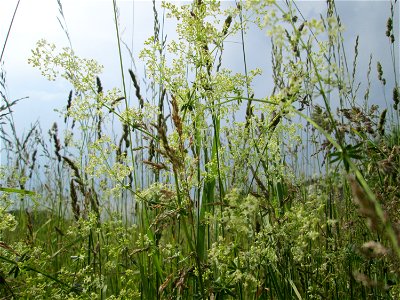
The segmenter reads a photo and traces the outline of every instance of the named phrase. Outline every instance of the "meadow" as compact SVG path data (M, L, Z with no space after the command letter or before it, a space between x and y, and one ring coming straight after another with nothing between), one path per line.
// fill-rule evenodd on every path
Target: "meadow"
M353 60L346 60L342 25L333 0L327 0L325 14L305 20L295 1L254 0L238 1L223 9L217 0L195 0L182 6L168 0L158 10L154 0L154 34L144 43L140 58L146 65L146 78L140 78L122 59L123 44L117 4L114 0L115 33L120 61L121 87L105 91L101 78L102 66L94 60L78 57L72 48L61 48L45 40L39 40L28 62L50 80L66 79L71 85L59 120L45 133L38 122L22 135L16 131L12 109L21 104L6 98L6 77L2 71L0 116L3 145L2 154L8 163L0 168L0 299L400 299L400 162L398 42L395 32L398 2L393 0L381 33L386 36L393 69L385 69L371 57L366 74L358 75L358 41L353 46ZM273 68L267 73L247 68L246 36L250 24L257 25L270 39L272 47L269 55ZM231 36L240 36L243 47L237 57L244 67L244 72L236 73L224 66L224 46ZM168 40L163 31L164 19L176 19L178 40ZM253 83L258 78L274 83L270 93L256 97ZM386 106L371 105L370 90L377 87L381 90Z

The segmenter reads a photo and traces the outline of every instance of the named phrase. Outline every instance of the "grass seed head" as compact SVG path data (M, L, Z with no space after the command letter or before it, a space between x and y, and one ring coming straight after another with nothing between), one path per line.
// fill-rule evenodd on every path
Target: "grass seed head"
M385 256L387 253L388 255L388 249L385 248L381 243L374 241L371 241L364 243L361 248L361 251L366 257L371 258L375 258Z
M349 179L354 201L358 206L360 214L367 219L367 223L370 228L374 230L378 228L379 221L379 217L376 212L374 203L368 196L354 177L350 176Z
M179 115L179 109L177 100L175 96L173 94L172 96L172 102L171 100L172 108L172 119L177 130L179 137L182 138L183 132L182 125L182 121Z
M97 76L96 77L97 93L100 94L103 92L103 89L100 78Z
M141 94L140 87L140 86L137 80L136 76L131 69L127 70L129 71L130 76L135 88L136 92L136 97L138 98L140 107L142 110L144 106L144 100Z
M393 93L394 109L396 110L398 109L398 105L400 101L399 91L399 87L395 87L394 86Z
M383 110L380 116L378 127L378 131L381 136L383 136L385 132L385 128L384 127L386 119L387 109Z
M78 198L76 190L74 183L74 179L73 178L70 182L70 187L71 205L73 214L76 221L78 221L80 216L80 208L78 202Z

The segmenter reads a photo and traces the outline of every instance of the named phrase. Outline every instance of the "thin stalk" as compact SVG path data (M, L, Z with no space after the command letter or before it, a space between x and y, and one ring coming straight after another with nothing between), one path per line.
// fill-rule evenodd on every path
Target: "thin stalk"
M2 61L5 50L8 40L15 17L20 3L20 0L18 0L18 1L15 8L11 22L9 26L5 41L3 45L2 51L0 57L0 62Z
M202 269L200 258L195 246L194 246L192 237L187 227L187 223L184 218L180 218L184 233L188 243L191 251L195 256L195 260L197 265L199 278L200 291L203 299L205 299L203 278ZM178 175L176 171L174 171L175 184L176 188L178 201L178 205L182 205L182 201L179 186ZM190 221L193 227L194 225L192 212L192 208L190 208L188 213L191 219ZM196 237L194 237L194 240L196 240Z
M113 0L113 5L114 19L117 38L118 53L119 57L120 69L121 72L123 89L124 97L125 108L129 110L129 105L127 96L125 80L124 72L123 67L123 63L120 38L118 21L117 8L116 0ZM131 158L133 167L135 164L135 160L133 150L133 143L132 132L130 129L129 135L130 145L129 149L130 149ZM136 171L135 167L133 169L134 185L137 186Z

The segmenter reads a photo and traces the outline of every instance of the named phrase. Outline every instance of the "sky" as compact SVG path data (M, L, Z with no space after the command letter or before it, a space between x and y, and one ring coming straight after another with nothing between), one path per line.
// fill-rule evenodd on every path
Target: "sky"
M45 133L55 121L62 121L53 110L65 106L71 86L62 79L51 83L41 76L39 71L27 63L31 51L35 46L37 40L44 38L49 42L55 43L59 49L68 45L68 41L57 20L59 16L57 0L21 0L5 52L3 60L7 84L7 96L10 100L28 97L20 102L14 109L17 129L21 133L38 119ZM121 82L112 4L112 0L63 0L62 4L66 21L74 50L78 56L95 59L104 66L104 72L101 77L104 88L121 87ZM390 54L386 37L384 35L386 22L390 9L390 1L338 1L337 6L342 22L346 27L345 39L349 54L348 58L351 59L356 35L360 35L359 72L366 75L370 53L374 53L373 71L375 71L376 61L380 60L385 70L389 69L391 65L388 59ZM140 71L143 67L138 58L138 53L143 47L143 41L153 34L153 19L152 4L150 0L134 1L117 1L119 7L122 38L132 49L136 64ZM264 32L251 30L246 37L249 69L259 67L265 70L267 78L270 78L270 55L268 39ZM18 0L0 0L0 44L2 48L13 13ZM241 56L241 45L238 37L233 37L226 53L228 61L237 62L232 65L235 71L243 71L243 65L235 59ZM326 6L325 1L297 1L306 18L320 13L322 8ZM262 98L269 93L264 77L255 82L257 91ZM169 41L175 36L174 23L168 23L167 32ZM126 51L124 55L125 69L133 67ZM381 91L376 91L376 99Z

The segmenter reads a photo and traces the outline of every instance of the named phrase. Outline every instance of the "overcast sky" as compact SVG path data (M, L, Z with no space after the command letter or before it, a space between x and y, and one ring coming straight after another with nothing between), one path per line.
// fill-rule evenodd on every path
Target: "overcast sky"
M27 60L38 39L44 38L48 41L56 44L58 48L68 46L68 42L57 20L58 12L57 0L21 0L3 59L8 88L7 93L10 100L26 97L15 109L17 128L21 132L38 118L44 131L48 130L53 122L57 120L57 114L52 111L65 105L71 85L62 80L48 82L41 76L39 71L28 65ZM117 87L121 86L112 4L112 0L62 0L65 16L74 49L78 56L96 59L104 66L104 73L100 77L105 88ZM386 22L390 9L390 1L338 1L337 6L341 19L347 30L345 37L351 59L356 35L360 34L360 74L366 74L369 55L374 53L373 76L375 76L376 60L382 61L385 72L390 67L388 42L384 35ZM123 40L132 47L138 68L142 68L137 57L143 46L143 41L153 33L153 14L151 1L138 1L118 1ZM256 82L260 98L268 94L263 82L270 79L271 74L268 70L270 63L270 52L268 48L268 39L263 32L251 31L246 38L249 68L262 67L267 75ZM0 44L2 48L17 0L0 0ZM326 5L324 1L298 1L299 6L304 12L306 18L319 14ZM226 53L231 60L241 56L241 44L231 43L230 48ZM167 33L169 41L174 36L173 23ZM235 67L236 71L242 71L244 66L239 63ZM128 57L126 55L126 68L131 67Z

